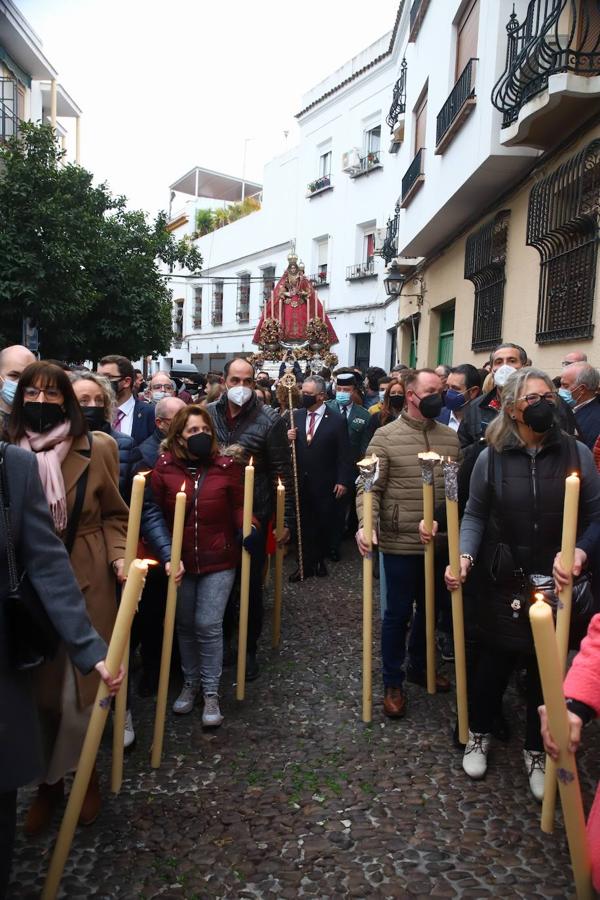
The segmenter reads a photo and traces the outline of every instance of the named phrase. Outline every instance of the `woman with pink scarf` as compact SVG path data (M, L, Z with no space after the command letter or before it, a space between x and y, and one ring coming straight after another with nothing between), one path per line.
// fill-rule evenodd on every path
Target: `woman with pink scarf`
M109 435L97 431L91 437L67 373L57 365L37 361L26 368L19 381L11 414L6 427L9 441L35 453L42 483L56 531L70 548L71 565L86 602L87 611L92 624L105 641L109 642L116 614L116 580L122 580L128 511L119 493L117 444ZM47 749L46 772L27 815L25 830L28 835L38 834L49 825L55 808L63 801L64 775L76 769L98 683L96 672L84 676L74 669L62 647L55 659L37 669L36 695ZM101 800L97 776L94 770L83 806L80 823L91 824L100 812Z

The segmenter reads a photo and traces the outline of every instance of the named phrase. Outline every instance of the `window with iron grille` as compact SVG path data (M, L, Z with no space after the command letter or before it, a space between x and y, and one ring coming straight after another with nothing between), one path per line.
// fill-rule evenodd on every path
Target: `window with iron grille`
M184 299L177 299L175 302L175 324L174 337L176 342L180 342L183 338L184 312Z
M199 330L202 328L202 286L194 288L194 306L193 325L194 329Z
M214 327L223 325L223 281L214 281L213 286L212 306L211 315L211 322Z
M263 286L263 290L262 294L264 306L270 298L275 286L275 272L276 270L274 266L266 267L262 270Z
M551 174L534 185L530 194L527 231L527 244L536 248L541 258L536 343L547 343L592 337L598 242L598 212L600 205L600 140L594 140Z
M466 244L464 278L473 282L475 289L475 296L472 337L472 350L477 351L491 349L501 343L502 337L503 306L507 236L510 211L504 210L497 213L494 218L468 237Z
M237 318L238 322L243 323L249 322L250 285L250 274L242 274L240 278L238 285L237 312Z

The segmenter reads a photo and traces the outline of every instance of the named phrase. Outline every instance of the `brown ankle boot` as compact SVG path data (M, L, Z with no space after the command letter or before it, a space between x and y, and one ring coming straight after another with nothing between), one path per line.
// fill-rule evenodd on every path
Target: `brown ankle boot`
M51 822L54 811L62 801L64 794L64 783L62 779L52 785L43 783L38 786L37 793L28 811L24 826L25 834L31 837L39 834L48 828Z
M79 818L79 824L86 826L92 824L98 817L101 807L101 796L99 786L99 782L96 767L94 766L83 803Z

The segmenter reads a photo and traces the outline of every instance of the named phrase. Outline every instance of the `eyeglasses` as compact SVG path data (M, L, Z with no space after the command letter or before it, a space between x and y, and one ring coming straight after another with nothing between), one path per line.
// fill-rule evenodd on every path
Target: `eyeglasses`
M32 401L37 400L40 394L43 393L47 401L54 402L60 402L62 396L62 392L55 388L39 389L33 386L29 386L24 388L23 392L25 400Z
M538 403L543 399L551 403L555 403L557 395L555 391L549 391L543 394L536 393L532 393L525 395L518 400L520 401L525 400L528 405L534 405Z

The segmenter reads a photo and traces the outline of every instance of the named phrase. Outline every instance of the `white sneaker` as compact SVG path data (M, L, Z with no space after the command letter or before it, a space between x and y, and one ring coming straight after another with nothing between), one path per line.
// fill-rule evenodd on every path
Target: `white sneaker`
M487 757L489 749L491 735L488 733L474 733L469 730L469 737L465 749L463 759L463 768L467 775L474 779L479 779L484 777L487 769Z
M131 747L135 741L135 733L133 723L131 710L127 709L126 713L124 729L124 749Z
M545 753L540 751L532 751L524 750L523 755L531 792L535 799L539 802L543 802L545 781Z
M175 701L172 708L173 712L177 714L187 714L192 711L197 696L199 692L199 688L189 683L184 683L182 690L179 696Z
M224 718L220 711L218 694L214 693L206 693L204 696L204 708L202 716L202 725L205 727L219 727L222 723Z

